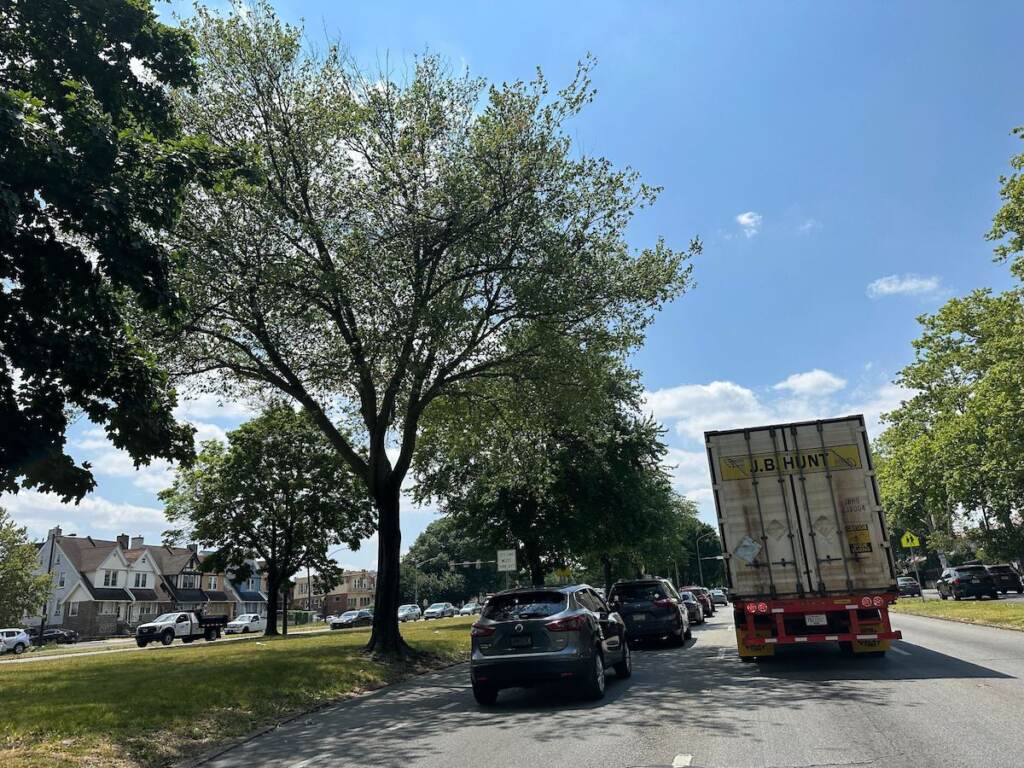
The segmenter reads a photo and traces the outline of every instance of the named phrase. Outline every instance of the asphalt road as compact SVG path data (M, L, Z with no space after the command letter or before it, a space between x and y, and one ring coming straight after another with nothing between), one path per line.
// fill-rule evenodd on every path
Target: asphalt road
M633 678L621 682L610 675L606 698L597 703L579 701L556 687L503 691L495 708L481 709L473 701L464 664L307 715L232 749L205 764L209 768L320 768L328 766L402 766L406 768L527 768L558 765L613 767L690 765L711 768L767 768L829 766L877 766L887 768L933 768L940 766L997 768L1022 765L1021 724L1024 713L1024 633L908 616L893 616L904 637L884 659L846 658L828 646L792 648L766 664L743 664L736 658L729 610L694 630L695 639L685 650L659 647L635 652Z

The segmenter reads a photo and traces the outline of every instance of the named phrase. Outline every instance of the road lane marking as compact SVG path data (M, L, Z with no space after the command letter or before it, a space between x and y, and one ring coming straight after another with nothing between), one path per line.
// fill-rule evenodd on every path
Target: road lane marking
M691 765L692 759L692 755L678 755L673 759L672 768L687 768Z
M903 650L899 648L894 645L890 646L890 651L897 654L905 656L910 656L911 654L907 651Z
M315 757L304 760L298 763L293 764L288 768L305 768L313 764L318 758L316 755Z

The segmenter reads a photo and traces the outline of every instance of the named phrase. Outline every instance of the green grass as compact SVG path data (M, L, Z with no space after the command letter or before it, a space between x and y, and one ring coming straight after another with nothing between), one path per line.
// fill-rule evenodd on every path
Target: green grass
M890 608L893 612L946 619L968 623L1000 627L1024 631L1024 603L987 600L952 601L930 600L926 601L904 598Z
M423 671L468 657L470 617L403 626L403 635L415 648L432 654L430 662L417 666L380 664L362 651L368 630L290 636L265 640L261 638L230 643L198 643L186 648L63 659L31 664L0 665L0 689L7 705L0 723L0 764L36 768L63 766L107 766L114 768L165 766L303 710L352 694L379 687Z

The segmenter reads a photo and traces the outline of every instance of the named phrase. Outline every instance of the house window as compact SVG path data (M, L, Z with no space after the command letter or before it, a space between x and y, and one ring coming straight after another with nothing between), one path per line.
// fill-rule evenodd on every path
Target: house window
M107 587L111 586L111 581L113 572L108 570L104 570L103 586Z
M68 604L68 616L78 616L78 602L73 602Z
M117 604L112 601L101 601L99 604L99 609L98 613L101 615L115 615L117 611Z
M148 583L148 574L144 573L135 573L134 586L137 588L146 588Z
M66 580L66 574L64 571L60 571L58 579L58 587L61 588L65 586Z
M59 617L61 614L61 607L59 601L54 600L53 609L53 616Z
M187 574L181 574L180 578L181 588L184 589L197 589L198 585L197 581L198 577L197 574L191 573Z
M214 574L214 576L209 576L208 581L208 590L213 591L217 591L217 578Z

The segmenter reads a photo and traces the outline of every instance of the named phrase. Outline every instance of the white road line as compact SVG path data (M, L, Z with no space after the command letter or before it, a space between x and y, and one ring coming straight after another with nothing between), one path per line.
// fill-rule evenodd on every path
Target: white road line
M406 726L404 723L397 723L392 725L382 729L382 730L387 731L393 731ZM298 767L293 767L296 768Z
M692 759L692 755L678 755L673 759L672 768L687 768L691 765Z
M305 768L313 764L317 759L318 761L318 756L307 759L289 766L289 768Z
M890 651L899 655L908 656L912 655L911 653L895 646L895 645L890 646Z

